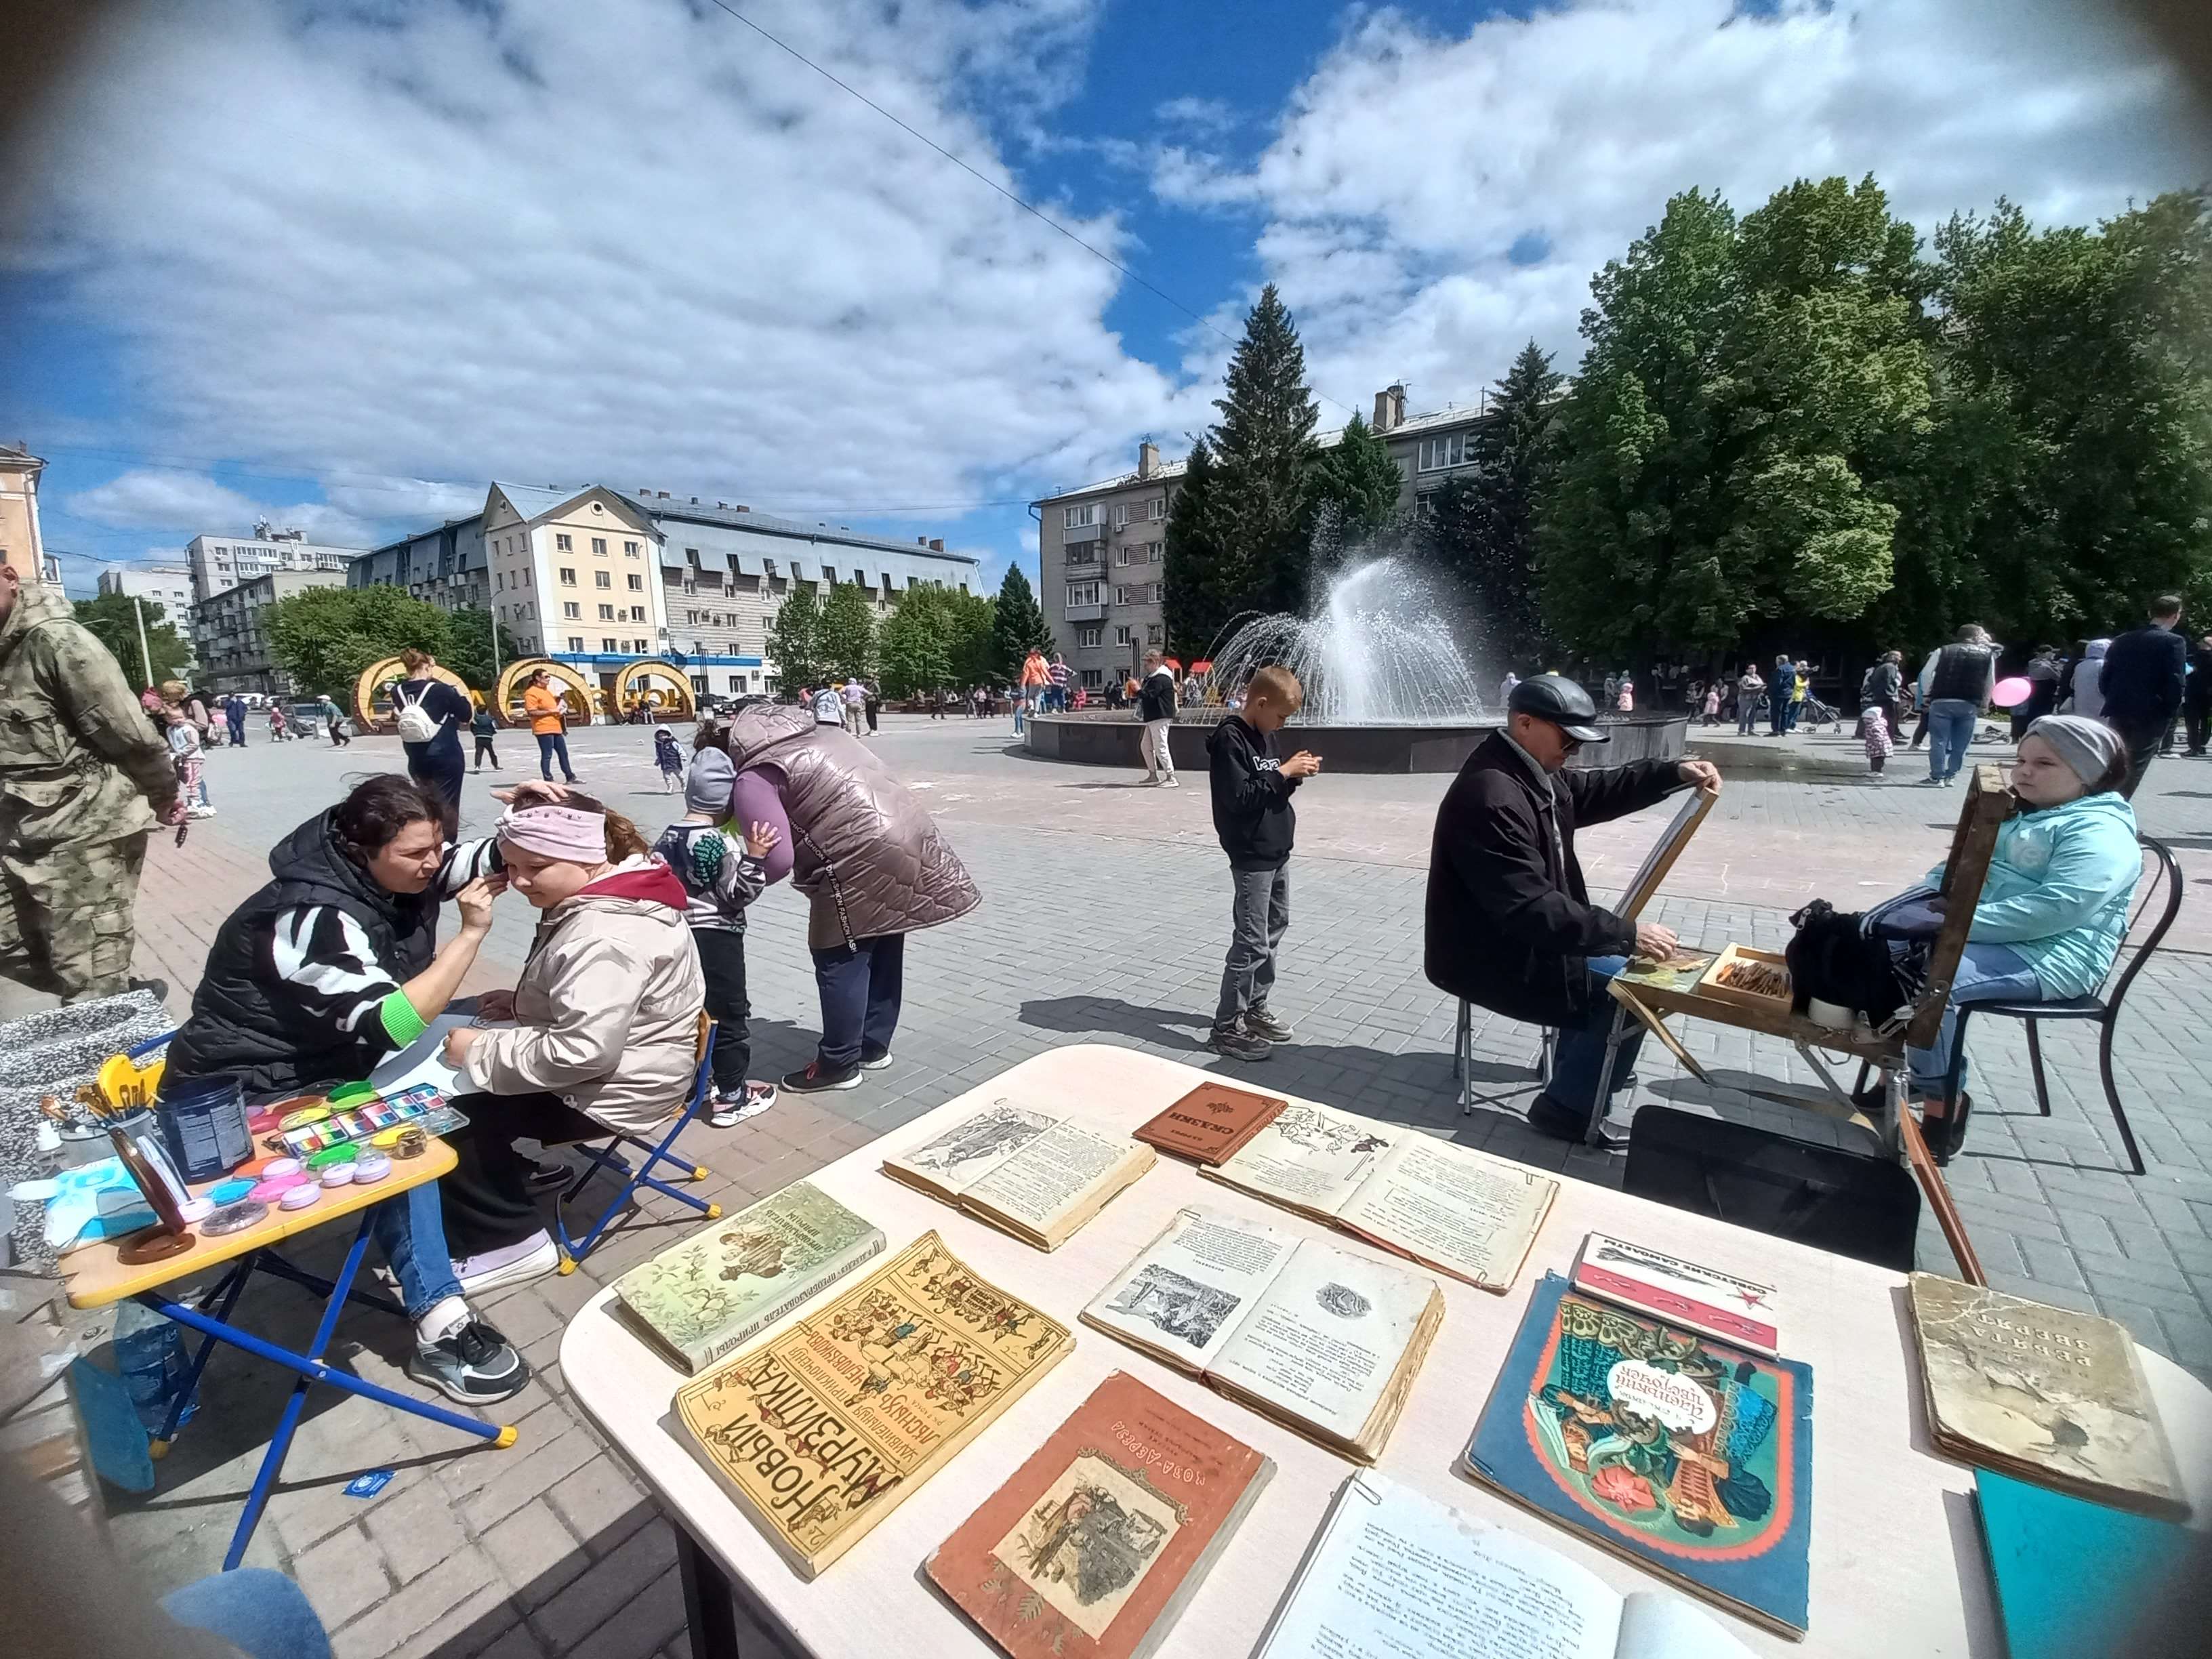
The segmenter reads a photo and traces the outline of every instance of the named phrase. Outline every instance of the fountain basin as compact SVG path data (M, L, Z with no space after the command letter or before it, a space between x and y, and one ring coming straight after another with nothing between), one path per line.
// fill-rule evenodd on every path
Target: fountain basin
M1280 740L1289 753L1303 747L1318 755L1328 772L1372 774L1454 773L1500 723L1492 721L1427 724L1296 723L1285 728ZM1140 722L1133 711L1087 710L1030 716L1024 737L1029 752L1042 759L1142 770ZM1578 767L1617 765L1644 758L1680 759L1685 752L1688 720L1686 714L1649 714L1603 717L1611 741L1586 748L1571 763ZM1204 773L1208 764L1206 744L1224 711L1216 708L1181 709L1169 736L1177 772Z

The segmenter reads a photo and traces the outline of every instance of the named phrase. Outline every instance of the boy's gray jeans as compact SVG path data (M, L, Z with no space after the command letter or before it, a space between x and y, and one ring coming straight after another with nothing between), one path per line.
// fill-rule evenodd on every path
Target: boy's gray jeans
M1290 890L1286 865L1274 869L1232 869L1232 936L1227 954L1215 1026L1225 1029L1239 1022L1247 1008L1266 1006L1276 974L1276 952L1290 920Z

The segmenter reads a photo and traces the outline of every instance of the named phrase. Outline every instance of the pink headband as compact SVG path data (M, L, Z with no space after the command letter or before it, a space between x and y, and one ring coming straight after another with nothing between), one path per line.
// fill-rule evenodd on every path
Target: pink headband
M595 866L606 862L605 820L604 814L554 803L509 809L497 820L496 835L504 843L538 856Z

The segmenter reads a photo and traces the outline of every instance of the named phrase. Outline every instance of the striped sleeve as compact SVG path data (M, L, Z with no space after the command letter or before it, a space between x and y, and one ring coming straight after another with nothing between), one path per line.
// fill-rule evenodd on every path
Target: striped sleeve
M394 1036L386 1017L387 1002L396 996L404 1004L398 983L376 959L369 939L358 922L334 906L308 906L283 912L275 920L270 945L273 968L300 1018L360 1036L379 1030L389 1040Z
M451 899L472 880L503 872L496 836L451 844L447 848L431 889L441 901Z

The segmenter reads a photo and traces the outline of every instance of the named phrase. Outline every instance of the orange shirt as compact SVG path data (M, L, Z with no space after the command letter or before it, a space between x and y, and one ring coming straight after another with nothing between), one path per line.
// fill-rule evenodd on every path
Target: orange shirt
M564 730L562 698L550 689L532 686L526 691L524 702L526 710L531 720L531 727L534 735L558 734Z

